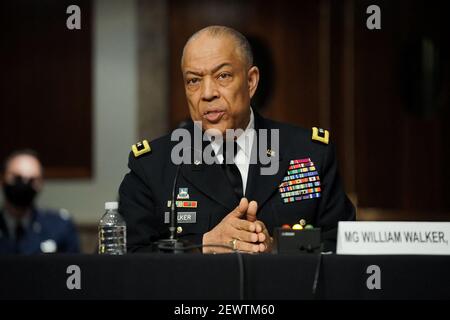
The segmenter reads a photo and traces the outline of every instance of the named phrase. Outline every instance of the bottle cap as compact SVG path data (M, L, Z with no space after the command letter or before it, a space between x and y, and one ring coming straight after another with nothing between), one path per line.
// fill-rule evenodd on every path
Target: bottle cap
M118 208L118 202L106 202L105 205L105 210L117 210Z

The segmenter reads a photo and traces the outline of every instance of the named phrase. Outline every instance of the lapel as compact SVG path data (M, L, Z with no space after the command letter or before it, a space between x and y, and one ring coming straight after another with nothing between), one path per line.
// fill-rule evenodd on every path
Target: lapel
M22 252L41 252L41 244L43 240L48 240L50 239L42 236L42 225L38 216L38 209L33 209L32 218L29 225L27 227L23 238L19 244ZM40 225L38 231L34 229L36 224ZM56 247L57 251L59 250L59 247ZM55 238L51 239L56 242Z
M205 164L203 160L201 164L195 164L195 159L202 154L202 150L196 150L192 149L191 160L194 164L183 164L180 170L183 177L203 193L210 198L221 204L230 211L234 209L238 204L240 199L235 194L220 164ZM191 137L193 137L193 126L189 126L187 129L191 132ZM202 144L205 148L205 143Z
M277 172L272 175L261 175L261 169L265 167L269 167L269 165L266 166L260 163L259 158L256 164L250 164L249 169L246 193L246 197L250 200L254 200L258 202L258 207L262 207L264 204L277 189L289 165L289 159L286 154L282 154L281 150L287 150L285 146L283 146L283 139L279 136L279 150L274 150L278 155L279 166ZM267 129L269 140L267 144L270 149L270 129L277 129L272 127L270 123L255 112L255 127L257 139L254 142L252 148L252 152L258 152L259 146L260 145L259 140L260 140L259 129ZM263 150L264 154L268 150Z
M187 180L207 196L218 202L231 211L238 205L239 201L225 175L222 168L219 164L210 164L212 165L201 164L197 165L193 164L183 165L181 172L184 178Z

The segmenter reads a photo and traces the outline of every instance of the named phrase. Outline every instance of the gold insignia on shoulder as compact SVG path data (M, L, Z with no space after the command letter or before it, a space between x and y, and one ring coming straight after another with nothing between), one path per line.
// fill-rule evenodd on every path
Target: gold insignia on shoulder
M329 131L321 128L313 127L312 130L312 140L314 140L327 144L329 143Z
M142 155L151 151L150 145L149 144L147 140L143 140L142 142L139 142L133 145L132 148L133 153L135 157L141 156Z

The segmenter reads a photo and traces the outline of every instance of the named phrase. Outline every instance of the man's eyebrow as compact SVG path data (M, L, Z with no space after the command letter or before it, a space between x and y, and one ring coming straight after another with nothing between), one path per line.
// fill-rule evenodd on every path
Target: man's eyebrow
M232 67L232 65L230 63L226 62L217 66L212 69L211 73L215 73L216 72L222 68L226 66ZM190 70L185 72L186 75L191 74L199 76L204 75L201 72L191 71Z
M202 74L201 72L190 71L186 71L185 73L186 75L191 74L199 76L203 75Z
M231 67L232 65L231 64L226 62L227 63L223 63L219 65L214 68L213 67L212 73L214 73L221 69L222 68L226 66L227 66Z

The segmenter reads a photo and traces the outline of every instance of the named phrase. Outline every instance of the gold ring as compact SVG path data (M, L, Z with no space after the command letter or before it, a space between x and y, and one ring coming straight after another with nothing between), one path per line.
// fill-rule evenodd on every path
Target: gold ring
M230 243L232 247L233 250L236 250L237 248L236 244L237 240L238 239L234 239L230 241Z

